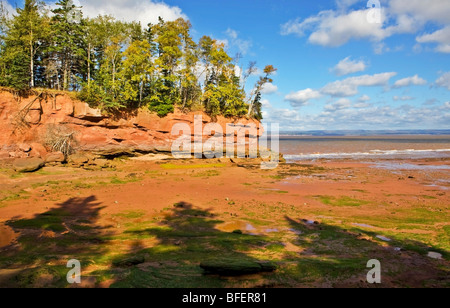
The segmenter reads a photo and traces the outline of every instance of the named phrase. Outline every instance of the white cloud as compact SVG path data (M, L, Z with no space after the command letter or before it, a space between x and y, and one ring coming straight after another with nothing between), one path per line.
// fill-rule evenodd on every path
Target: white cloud
M445 26L433 33L423 35L417 38L419 43L434 42L439 43L435 51L450 53L449 31L450 15L450 0L393 0L388 3L383 3L380 11L381 23L372 23L368 21L368 9L351 10L351 6L357 2L353 0L336 0L337 10L326 10L302 20L298 18L287 22L281 26L281 35L295 34L301 36L309 35L308 39L309 43L330 47L337 47L343 45L352 40L369 40L375 43L375 52L379 54L390 49L383 44L383 40L396 34L414 34L423 29L427 23L431 23Z
M188 19L179 7L175 6L171 6L161 1L147 0L110 0L106 1L102 0L80 0L83 10L84 15L88 17L95 17L99 15L111 15L120 20L129 21L140 21L143 26L147 26L148 23L157 23L160 16L166 21L172 21L178 18L183 18Z
M408 101L413 100L416 98L409 96L404 96L400 97L398 96L394 96L393 99L395 101Z
M428 128L431 129L448 128L448 123L450 123L450 101L440 106L422 107L418 107L405 105L396 107L386 106L374 106L368 105L364 106L345 108L332 111L325 110L319 114L308 114L302 113L292 110L272 108L265 113L265 121L275 123L281 123L280 130L327 130L350 129L424 129Z
M240 38L239 37L239 33L235 30L228 28L225 32L225 33L229 38L231 40L226 40L228 46L233 46L237 47L240 53L244 55L246 55L250 49L253 45L253 43L249 40L244 40Z
M412 16L416 19L423 22L432 21L442 23L450 23L450 2L447 0L426 0L428 1L420 0L390 0L390 11L394 14L406 15Z
M261 103L264 108L272 108L272 106L269 100L265 99L261 100Z
M371 104L363 102L359 102L361 103L357 103L352 107L357 108L366 108L371 106Z
M322 88L321 92L329 95L335 97L346 97L353 96L358 94L358 88L362 86L366 86L370 87L375 86L383 86L388 84L389 80L398 73L392 72L383 73L372 75L367 75L352 77L342 80L333 82L328 84Z
M387 35L382 27L382 23L369 23L367 20L367 10L352 11L348 13L340 14L331 10L320 12L317 16L308 18L302 22L299 20L289 22L282 26L282 34L295 34L303 36L307 30L314 28L308 39L310 43L324 46L337 47L342 45L353 39L369 39L375 41L382 41ZM384 19L384 14L382 14L382 19Z
M229 36L229 37L233 39L237 39L238 37L238 32L230 28L229 27L225 33Z
M363 61L351 60L349 56L339 62L332 70L332 72L338 76L348 75L353 73L365 71L367 67L367 64Z
M272 84L273 83L265 83L261 90L262 95L263 94L272 94L277 92L278 91L278 87L277 86Z
M309 88L304 90L303 90L293 93L290 94L285 97L285 100L290 102L293 107L299 107L303 106L307 104L309 100L319 98L323 95L318 91Z
M349 99L343 98L331 104L326 105L324 109L326 111L332 112L340 110L342 110L350 108L352 103L351 102Z
M368 95L364 95L362 96L357 100L360 102L366 102L371 100L371 99Z
M436 51L444 53L450 53L450 26L448 26L444 28L436 31L430 34L426 34L418 37L416 39L418 43L437 43Z
M443 74L436 80L436 83L438 86L448 88L446 89L450 90L450 72L447 72Z
M407 87L411 85L426 85L427 83L427 81L421 78L416 74L415 76L409 77L402 79L399 80L394 83L394 87L396 88Z

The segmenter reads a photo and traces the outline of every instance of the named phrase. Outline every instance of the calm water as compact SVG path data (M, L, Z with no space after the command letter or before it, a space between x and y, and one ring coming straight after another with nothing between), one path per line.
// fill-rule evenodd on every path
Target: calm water
M382 136L360 137L308 137L298 136L280 137L280 151L288 161L326 159L411 159L434 158L450 158L450 135L445 136Z

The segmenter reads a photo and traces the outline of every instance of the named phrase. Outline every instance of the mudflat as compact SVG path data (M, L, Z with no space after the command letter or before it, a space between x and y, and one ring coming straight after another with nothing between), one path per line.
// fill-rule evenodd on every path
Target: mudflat
M192 160L138 161L117 158L108 168L81 169L62 166L44 168L32 174L17 174L5 164L0 172L0 287L298 287L450 287L450 160L429 160L369 162L345 161L282 164L275 170L261 170L256 162L237 164L222 160ZM277 269L265 272L229 276L207 273L200 265L206 262L224 264L237 268L270 262ZM80 260L82 268L82 281L80 285L69 285L66 279L67 262L72 259ZM380 260L382 284L367 283L368 260Z

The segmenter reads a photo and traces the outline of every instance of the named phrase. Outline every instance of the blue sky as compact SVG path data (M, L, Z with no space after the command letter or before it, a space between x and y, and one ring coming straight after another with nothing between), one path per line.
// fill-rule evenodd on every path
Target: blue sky
M162 1L140 0L79 0L87 17L108 13L129 21L137 19L144 23L155 22L160 14L167 20L183 17L191 20L195 39L207 34L226 43L229 53L233 55L239 52L243 55L240 65L245 68L249 61L257 61L259 68L271 63L278 69L273 84L266 87L264 97L264 112L266 121L280 123L281 130L394 129L450 129L450 0L404 0L378 1L340 0L318 1L294 0L224 0L220 1L202 0L168 0ZM381 9L368 9L368 4L373 4ZM255 81L256 76L248 84L249 89Z

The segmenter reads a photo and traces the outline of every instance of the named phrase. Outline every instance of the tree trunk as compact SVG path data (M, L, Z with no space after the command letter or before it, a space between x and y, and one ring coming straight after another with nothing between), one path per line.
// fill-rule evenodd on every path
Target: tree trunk
M90 88L91 76L91 62L90 64L91 60L91 43L89 43L88 46L88 61L87 65L88 63L88 69L87 67L88 73L87 80L88 84L88 88Z
M68 86L68 61L66 57L64 65L63 83L63 90L67 90L68 89L67 84Z
M142 81L141 80L140 87L140 91L139 96L140 94L139 101L139 109L141 106L142 102L143 90L143 86L144 82Z
M31 29L30 36L30 79L31 79L30 83L30 87L33 88L34 88L35 84L34 83L34 57L33 40L33 32Z

